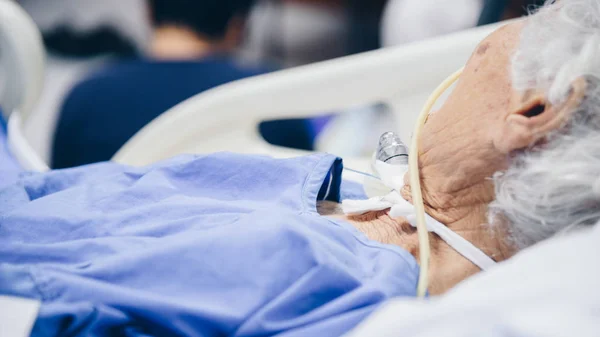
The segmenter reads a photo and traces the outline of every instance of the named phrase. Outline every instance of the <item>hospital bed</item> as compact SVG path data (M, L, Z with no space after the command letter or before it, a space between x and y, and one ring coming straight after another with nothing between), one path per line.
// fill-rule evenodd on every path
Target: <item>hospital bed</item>
M393 49L379 51L285 71L229 84L201 94L175 107L148 125L129 141L115 157L116 161L140 166L183 152L208 152L223 150L290 156L299 153L267 145L257 134L256 125L261 119L316 116L321 111L341 110L369 102L384 102L392 107L399 117L400 123L396 128L405 139L409 138L413 122L426 95L442 79L465 62L476 44L495 27L490 26ZM439 302L423 303L395 300L357 330L355 335L393 335L394 330L406 335L418 330L402 330L411 322L421 321L425 327L445 327L447 332L457 332L471 323L440 322L436 317L447 317L450 312L464 318L465 299L483 315L489 311L502 310L505 314L516 307L494 305L488 289L501 289L495 300L519 299L524 285L522 275L527 272L538 275L537 280L527 283L531 292L537 291L542 296L556 294L556 289L570 290L561 297L568 305L573 305L572 299L591 299L600 274L594 259L598 253L597 245L589 241L585 252L576 253L583 245L576 240L567 246L542 250L540 256L526 255L524 264L518 259L492 273L484 274L466 284ZM44 54L40 36L32 22L11 0L0 0L0 64L5 71L5 86L0 95L0 104L9 123L10 146L20 162L29 169L42 171L48 168L27 143L22 130L38 97L43 76ZM38 302L0 296L0 336L27 336L39 308ZM529 301L522 306L538 313L536 319L542 324L547 324L545 315L552 307L545 302L539 302L539 306L525 306ZM548 275L547 261L553 261L554 266L562 265L569 275L562 284L554 274ZM564 327L582 326L579 313L575 313ZM520 315L517 322L531 322ZM589 239L590 235L583 235L580 240ZM554 287L547 287L551 280Z
M44 78L45 53L40 33L31 19L19 6L8 0L0 0L0 66L4 78L0 78L0 106L8 123L9 145L14 155L23 166L29 170L44 171L48 169L47 165L32 148L24 135L23 129L40 95Z

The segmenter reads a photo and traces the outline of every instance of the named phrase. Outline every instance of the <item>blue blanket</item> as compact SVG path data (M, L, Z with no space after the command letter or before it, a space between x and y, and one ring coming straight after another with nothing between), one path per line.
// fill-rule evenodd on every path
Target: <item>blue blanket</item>
M0 294L40 299L43 304L33 330L33 336L113 335L132 336L166 335L171 336L338 336L352 329L388 298L395 296L414 296L418 275L418 265L411 255L398 247L371 241L349 224L320 216L315 210L318 199L339 200L346 191L341 182L341 160L329 155L316 155L286 160L223 153L205 156L183 156L148 167L136 168L107 163L41 174L19 173L0 187Z

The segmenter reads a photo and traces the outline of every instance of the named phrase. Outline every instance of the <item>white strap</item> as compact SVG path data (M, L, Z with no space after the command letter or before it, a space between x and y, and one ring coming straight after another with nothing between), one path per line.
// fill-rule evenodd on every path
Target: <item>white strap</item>
M370 185L377 184L384 186L393 191L384 196L373 197L367 200L343 200L342 207L345 214L350 215L356 215L363 214L370 211L378 211L390 208L390 214L391 218L402 217L406 218L413 227L416 227L416 217L413 205L404 199L398 191L404 186L403 177L406 172L406 168L401 166L387 164L380 161L376 161L374 167L380 177L380 181L375 183L371 182ZM483 270L486 270L495 265L495 261L489 257L482 251L470 242L451 230L446 226L427 214L425 214L427 230L436 234L451 247L460 254Z
M451 247L460 254L483 270L487 270L497 263L482 251L470 242L427 214L426 215L426 223L429 231L436 234ZM416 227L416 222L413 215L413 219L409 219L409 221L413 227Z
M416 227L416 219L413 206L408 202L402 198L398 192L395 191L383 197L376 197L366 200L343 200L342 205L344 213L350 215L356 215L363 214L370 211L377 211L390 208L390 217L405 217L413 227ZM495 265L496 262L471 243L426 213L426 222L428 231L435 233L451 247L484 271Z
M390 202L385 201L380 197L376 197L366 200L344 200L342 203L342 207L345 215L360 215L366 213L370 211L378 211L387 209L392 207L394 205Z

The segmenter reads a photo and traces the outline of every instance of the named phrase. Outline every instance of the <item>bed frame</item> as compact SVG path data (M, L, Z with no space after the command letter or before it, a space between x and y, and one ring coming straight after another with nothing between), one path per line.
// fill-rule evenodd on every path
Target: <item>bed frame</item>
M232 82L199 94L174 107L151 122L127 142L113 158L117 162L135 165L144 165L182 153L205 153L217 151L232 151L250 153L262 153L282 157L296 156L302 152L276 147L268 144L259 136L257 124L262 120L315 117L325 112L349 110L354 107L375 103L386 103L394 112L399 123L396 127L403 139L409 139L418 113L430 92L447 76L465 64L477 44L491 32L498 28L498 24L473 29L429 40L308 65ZM357 169L365 169L366 158L345 158L345 164Z

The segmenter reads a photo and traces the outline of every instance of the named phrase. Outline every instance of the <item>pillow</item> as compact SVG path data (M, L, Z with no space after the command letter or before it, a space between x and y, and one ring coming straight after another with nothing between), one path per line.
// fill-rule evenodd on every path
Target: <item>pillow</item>
M435 336L439 337L462 336L534 336L538 337L563 336L598 336L600 328L600 226L546 241L521 252L511 259L484 273L479 274L465 281L443 296L427 299L399 299L389 301L353 331L349 336Z

